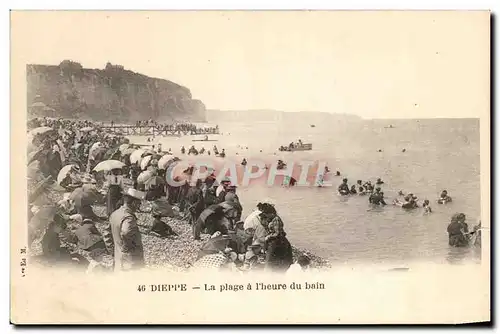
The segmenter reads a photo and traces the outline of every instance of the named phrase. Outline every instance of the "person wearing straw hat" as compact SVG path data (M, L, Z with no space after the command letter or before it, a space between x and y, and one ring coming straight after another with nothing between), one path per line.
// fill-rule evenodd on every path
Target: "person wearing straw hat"
M248 246L248 247L243 259L243 269L246 271L259 268L259 267L263 267L259 264L259 255L262 254L262 246L257 242L255 242Z
M114 243L114 251L115 271L122 271L139 269L145 266L144 258L144 252L141 235L137 223L137 218L135 214L145 197L145 193L128 187L124 192L124 204L118 209L112 213L109 219L112 236Z

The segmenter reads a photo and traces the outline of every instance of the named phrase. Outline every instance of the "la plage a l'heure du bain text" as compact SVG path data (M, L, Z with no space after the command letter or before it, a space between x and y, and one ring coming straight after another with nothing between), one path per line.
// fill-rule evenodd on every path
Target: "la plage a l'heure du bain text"
M304 282L280 283L268 283L256 282L258 283L236 284L230 284L226 283L217 285L211 284L202 284L198 286L189 286L186 284L150 284L138 285L137 291L142 292L183 292L193 290L216 292L226 292L233 291L231 292L246 291L270 291L301 290L325 290L325 284L320 282Z

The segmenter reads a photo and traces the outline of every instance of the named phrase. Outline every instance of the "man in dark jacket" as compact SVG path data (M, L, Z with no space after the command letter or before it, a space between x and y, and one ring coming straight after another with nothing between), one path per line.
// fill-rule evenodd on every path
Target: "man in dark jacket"
M137 218L135 214L145 197L145 193L129 188L124 194L124 204L119 209L112 213L109 219L110 223L110 228L114 244L114 253L115 271L119 271L139 269L145 267L144 251L141 234L137 224Z
M189 223L194 224L205 207L203 193L201 188L202 186L202 180L198 179L195 186L189 188L187 195L187 208L190 214L190 218Z

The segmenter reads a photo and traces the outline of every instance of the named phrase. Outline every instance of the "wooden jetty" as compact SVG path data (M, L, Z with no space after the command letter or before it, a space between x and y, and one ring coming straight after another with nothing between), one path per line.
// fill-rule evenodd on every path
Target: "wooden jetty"
M128 125L106 125L98 127L104 132L127 136L165 136L178 137L192 135L202 135L219 134L219 130L215 129L208 132L202 129L198 129L194 131L186 130L181 130L171 129L159 126L149 125L142 126Z

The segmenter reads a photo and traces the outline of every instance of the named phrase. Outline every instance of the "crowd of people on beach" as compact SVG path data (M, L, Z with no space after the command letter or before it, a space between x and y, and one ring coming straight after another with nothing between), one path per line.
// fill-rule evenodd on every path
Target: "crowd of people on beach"
M106 267L100 262L105 254L112 257L114 270L119 271L144 268L145 264L144 251L137 213L146 213L154 220L149 233L160 238L175 237L176 231L163 219L175 217L182 219L191 226L193 240L204 240L193 268L230 268L242 272L261 268L275 272L286 272L293 265L294 259L291 245L286 235L284 223L271 200L263 200L247 218L242 218L243 209L237 194L237 187L226 178L218 182L214 171L208 177L191 182L194 167L190 167L174 177L175 186L166 182L167 170L181 160L168 151L141 148L130 143L127 138L100 130L97 125L87 121L40 118L28 121L28 188L29 192L28 225L30 246L36 240L41 240L41 258L51 263L89 263L89 267ZM307 256L301 255L294 266L306 271L311 261ZM97 204L106 205L106 214L96 214L94 209ZM98 222L107 226L102 233L95 227ZM68 244L75 246L78 251L69 251Z

